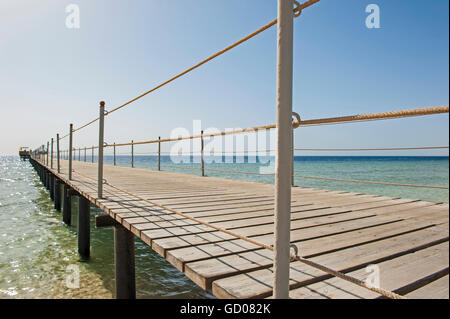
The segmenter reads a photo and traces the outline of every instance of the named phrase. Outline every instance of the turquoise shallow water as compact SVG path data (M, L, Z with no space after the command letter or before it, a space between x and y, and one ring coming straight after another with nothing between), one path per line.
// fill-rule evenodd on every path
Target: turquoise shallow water
M76 223L77 202L73 203L73 225L69 228L62 223L60 213L55 211L46 191L29 163L21 161L16 157L0 157L0 298L113 298L114 279L113 238L112 229L94 229L93 224L94 215L102 213L97 209L92 208L91 233L92 259L88 262L80 262L77 252ZM426 185L449 186L449 157L297 157L295 163L295 174L302 175ZM136 265L137 293L139 298L212 298L140 241L136 239ZM438 202L448 202L448 190L427 189L321 181L296 178L295 183L299 186L321 188L426 200ZM211 171L207 169L229 170L251 172L260 172L271 173L267 163L207 163L206 168L209 176L248 180L269 183L273 182L273 176L236 174ZM199 170L185 169L201 167L198 163L173 164L167 156L162 159L162 169L192 174L200 174ZM66 281L69 265L76 265L80 271L80 289L67 288ZM149 156L135 156L135 167L156 169L157 158ZM130 165L130 156L119 156L117 160L119 165ZM106 156L105 163L112 163L112 156Z
M102 212L91 206L91 258L89 262L80 262L77 251L76 223L77 219L77 202L73 200L72 215L73 225L69 227L62 223L61 214L53 209L53 204L30 164L21 161L16 157L0 157L0 298L112 298L114 289L114 268L113 233L112 228L94 229L94 216ZM155 253L146 244L136 239L136 277L138 298L207 298L211 297ZM74 274L67 266L78 265L80 273L80 288L74 290L66 286L67 275Z

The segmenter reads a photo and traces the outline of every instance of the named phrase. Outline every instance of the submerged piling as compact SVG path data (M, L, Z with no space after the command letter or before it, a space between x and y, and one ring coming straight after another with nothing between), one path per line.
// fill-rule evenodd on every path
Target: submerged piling
M54 185L54 207L57 211L61 211L61 183L59 179L55 178Z
M135 274L135 264L134 241L134 234L129 231L121 225L114 225L114 246L115 268L116 290L116 299L136 299Z
M64 184L63 189L63 220L66 225L71 225L71 200L70 187L66 184Z
M78 251L82 258L87 260L90 256L90 203L84 196L79 196L78 201Z

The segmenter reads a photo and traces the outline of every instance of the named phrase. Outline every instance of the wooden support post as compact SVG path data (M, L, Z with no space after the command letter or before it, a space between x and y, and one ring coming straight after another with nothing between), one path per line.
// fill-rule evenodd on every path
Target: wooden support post
M69 170L68 174L69 176L69 180L72 180L72 156L73 138L73 125L71 122L70 126L69 135L69 154L68 152L69 160Z
M159 135L158 140L159 140L158 145L158 171L161 171L161 138Z
M201 170L203 178L205 176L204 163L204 140L203 136L204 132L202 129L201 134Z
M54 176L53 174L49 172L48 174L49 178L49 192L51 200L54 200Z
M50 160L50 168L53 169L53 154L54 150L53 149L54 140L55 139L51 138L51 150L50 155L51 153Z
M121 225L116 225L114 228L114 245L115 267L116 295L116 299L136 299L135 278L135 267L134 244L134 235Z
M116 143L114 143L113 148L113 161L115 167L116 165Z
M84 162L88 161L87 160L87 149L85 146L84 151Z
M290 217L291 195L291 182L292 152L291 148L292 138L292 109L293 55L293 22L294 16L292 0L278 0L278 37L277 88L277 147L276 164L275 187L275 217L274 274L273 297L277 299L285 299L289 298L290 258Z
M82 259L88 259L90 255L90 203L84 196L78 196L78 209L79 207L78 216L78 251Z
M54 207L57 211L61 211L61 183L59 179L55 178L54 185Z
M94 163L94 146L92 146L92 155L91 162Z
M134 168L134 142L132 139L131 144L131 167Z
M100 103L99 126L99 137L98 158L98 197L99 199L103 198L103 159L104 137L104 124L105 106L105 102L101 101Z
M57 155L57 171L59 175L60 172L60 156L59 139L59 135L58 133L56 139Z
M63 189L63 220L65 224L70 225L71 225L71 198L70 187L66 184L64 184Z

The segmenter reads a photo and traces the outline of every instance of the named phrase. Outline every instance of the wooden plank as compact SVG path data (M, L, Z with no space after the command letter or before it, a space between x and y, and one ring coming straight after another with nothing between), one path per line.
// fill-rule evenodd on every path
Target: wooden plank
M380 286L384 289L391 291L399 291L413 283L422 287L427 286L427 281L421 282L421 280L441 271L446 268L448 275L449 253L449 243L447 242L429 248L377 264L379 270ZM361 299L378 298L380 295L369 290L338 278L332 278L327 280L290 291L290 297L296 299L312 298L341 299ZM365 282L368 277L368 273L366 269L360 269L348 274ZM446 289L448 294L448 281ZM431 297L433 293L426 296ZM413 290L413 287L408 288Z
M246 236L268 235L273 234L273 226L267 225L262 225L249 228L245 226L246 227L237 228L233 229L233 232ZM311 232L316 232L318 236L323 236L324 232L320 229L313 229L308 232L304 232L307 227L301 220L299 221L294 221L291 226L292 230L301 229L303 234L311 236ZM338 224L327 224L325 228L326 229L325 234L330 232L333 227L336 232L348 231L348 224L345 219ZM401 210L415 208L422 206L424 206L419 202L399 204L395 209L400 211ZM155 250L162 255L165 256L164 247L165 243L160 241L152 245ZM135 229L131 228L134 233L139 236L141 231L146 230L149 226L145 224L135 225ZM346 210L329 209L327 210L317 211L316 214L320 216L321 212L325 214L329 213L346 212ZM367 224L361 219L352 222L350 225L357 229ZM170 243L178 242L166 233L166 236L161 238L166 238ZM383 223L387 220L382 220L378 221L369 221L370 225ZM200 234L205 231L196 229L191 235L196 234ZM393 207L382 207L383 211L391 211ZM147 241L151 242L151 234L149 233L145 235L148 237ZM368 206L359 205L355 208L362 209ZM375 214L381 210L373 210L369 211L373 214ZM186 239L181 239L181 243L186 244ZM155 236L161 236L161 232L157 232ZM152 229L155 229L154 225L150 225ZM173 246L169 246L168 248L173 248ZM156 237L153 239L160 238L162 237ZM208 230L209 233L212 230Z
M252 252L224 257L211 260L191 263L185 266L187 276L202 287L207 288L212 286L213 294L220 298L241 298L266 297L270 296L272 289L273 273L271 268L257 270L263 265L270 264L273 256L272 252L267 251L256 254ZM345 271L362 268L369 264L382 262L385 258L390 259L419 250L444 241L448 241L448 237L443 236L441 232L431 228L365 245L354 247L344 250L312 258L311 260L339 271ZM330 276L316 269L298 262L292 262L291 267L291 285L292 289L326 279ZM232 276L229 274L237 274Z
M302 229L291 233L291 243L296 243L303 256L307 258L352 247L352 246L365 244L379 240L387 239L396 236L402 235L406 233L420 230L433 225L428 222L419 222L402 221L397 222L378 224L373 227L342 233L311 239L307 239ZM184 266L186 263L220 257L243 252L260 250L259 246L247 242L239 239L225 241L211 244L196 244L198 245L168 251L166 257L169 262L181 271L184 271ZM268 245L272 245L274 240L273 236L268 235L251 238L257 241Z
M131 225L132 230L134 227L149 243L153 240L168 237L177 236L181 234L198 234L204 232L208 232L217 231L213 228L196 223L189 220L193 227L186 227L173 224L164 224L165 229L161 229L162 223L150 223ZM341 214L329 216L312 220L313 221L295 220L291 223L292 227L303 228L313 227L321 225L331 224L351 220L361 219L376 216L371 213L358 213ZM249 221L247 220L226 223L227 228L232 230L237 233L245 234L249 236L253 236L259 234L266 234L273 231L273 219L270 221L267 219L259 220L251 223L258 226L248 227ZM222 227L224 223L214 223L214 224ZM195 225L200 226L204 227L195 227Z
M346 221L338 224L324 225L311 228L305 228L292 231L292 236L297 236L295 240L307 240L324 237L330 235L343 233L360 230L367 228L374 227L388 223L400 222L402 220L394 220L382 221L371 218L366 218L366 219ZM156 239L152 241L152 248L157 252L164 257L166 257L168 251L179 248L183 248L205 244L219 243L225 240L236 239L230 235L223 234L222 232L215 231L210 233L189 235L177 237L171 237L160 239ZM266 235L251 236L249 237L259 241L264 241L266 237L269 238L273 238L273 230ZM296 233L301 233L301 237Z
M449 299L449 275L446 275L422 287L405 295L409 299L431 299L429 298L438 299Z

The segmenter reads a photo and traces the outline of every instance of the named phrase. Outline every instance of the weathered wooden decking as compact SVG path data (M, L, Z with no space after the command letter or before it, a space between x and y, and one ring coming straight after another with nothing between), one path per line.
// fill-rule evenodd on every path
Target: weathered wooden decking
M449 298L449 205L431 202L297 187L292 189L291 241L297 244L300 255L363 280L367 277L366 266L373 263L379 266L381 287L414 298ZM220 298L266 298L271 296L273 276L272 265L272 252L159 208L108 186L104 186L104 199L97 199L97 164L73 162L73 180L68 182L67 161L61 161L61 174L57 174L55 169L51 170L59 178L132 232L199 286ZM167 207L267 244L273 244L273 185L116 166L104 165L104 177L110 184ZM300 263L292 262L290 274L292 298L375 298L379 295Z

